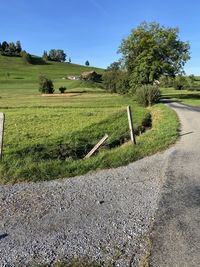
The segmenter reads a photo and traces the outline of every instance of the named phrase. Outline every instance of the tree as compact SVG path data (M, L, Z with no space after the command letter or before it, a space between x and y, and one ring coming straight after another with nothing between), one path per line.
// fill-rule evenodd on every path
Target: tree
M87 66L91 65L90 64L88 60L85 62L86 67Z
M63 50L59 49L51 49L49 52L48 59L52 61L63 62L66 60L66 55Z
M112 93L126 94L129 90L129 82L127 73L119 70L107 70L103 75L103 84L105 89Z
M54 90L54 86L52 81L45 76L44 75L40 75L39 80L39 91L45 94L53 94Z
M6 41L3 41L1 46L3 53L6 49L6 47L7 49L9 45L8 44Z
M135 29L133 29L130 35L127 39L123 40L121 46L119 50L123 55L122 59L128 72L130 76L130 81L132 86L136 86L142 84L153 84L154 80L158 80L161 75L169 75L170 77L174 77L178 74L183 72L183 68L186 61L190 59L189 50L190 47L188 43L181 41L178 36L179 30L178 28L167 28L158 24L154 22L149 24L143 22Z
M189 79L192 84L195 82L195 76L192 74L188 76Z
M69 57L69 63L71 63L71 57Z
M161 75L159 81L159 86L162 87L173 87L174 83L174 79L175 78L164 75Z
M112 70L116 71L120 70L121 66L121 63L118 61L116 61L112 63L107 67L107 70Z
M16 51L19 55L21 53L22 49L20 41L18 40L16 43Z
M21 46L20 41L17 41L16 44L13 42L8 43L5 41L1 44L0 49L0 51L2 55L7 56L20 56L20 54L22 50Z
M16 55L16 47L14 43L12 42L10 43L9 44L9 45L5 51L5 53L6 51L8 55L12 56Z
M43 54L42 59L46 61L48 60L48 55L47 51L44 50Z
M185 88L189 87L189 82L188 84L187 78L181 75L177 75L174 81L174 88L178 90L187 89Z

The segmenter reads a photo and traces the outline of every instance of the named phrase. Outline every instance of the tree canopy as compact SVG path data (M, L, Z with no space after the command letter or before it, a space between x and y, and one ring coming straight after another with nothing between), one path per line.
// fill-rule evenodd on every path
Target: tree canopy
M147 84L152 83L162 75L166 75L170 77L175 77L175 75L182 73L184 65L190 58L189 50L190 48L189 44L180 40L178 35L180 30L177 28L169 28L162 26L155 22L148 24L146 22L142 22L136 29L133 29L129 37L123 40L119 50L120 53L122 53L122 59L128 72L130 76L130 82L132 87L139 84Z
M6 56L20 56L20 54L22 50L21 44L20 41L17 41L16 44L13 42L7 43L9 42L3 41L2 44L0 42L0 54Z
M65 55L64 50L60 49L51 49L49 52L48 56L48 60L53 61L61 62L65 62L66 58L66 53Z
M91 65L90 64L88 60L85 62L86 67L87 66Z
M120 70L121 66L121 62L117 61L116 61L112 63L107 67L107 70L114 70L115 71Z

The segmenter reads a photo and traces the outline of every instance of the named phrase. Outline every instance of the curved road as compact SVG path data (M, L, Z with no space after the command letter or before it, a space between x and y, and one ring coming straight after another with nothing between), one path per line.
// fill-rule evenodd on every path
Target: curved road
M97 172L74 178L34 184L35 183L0 186L0 266L27 266L27 264L46 263L51 264L60 259L69 258L74 256L81 257L87 256L105 263L113 262L118 267L138 266L144 255L148 256L149 250L149 233L155 220L152 235L152 248L150 260L150 266L161 267L168 266L172 267L195 266L200 266L200 150L199 142L200 138L200 109L190 107L171 102L170 106L176 110L182 125L181 138L175 146L162 153L148 157L124 167Z
M174 149L169 158L168 167L165 175L166 177L166 181L163 188L158 210L157 217L152 236L153 242L151 261L151 266L160 267L193 267L200 266L200 108L196 108L171 102L170 106L175 109L180 119L182 128L181 133L181 138L174 148Z

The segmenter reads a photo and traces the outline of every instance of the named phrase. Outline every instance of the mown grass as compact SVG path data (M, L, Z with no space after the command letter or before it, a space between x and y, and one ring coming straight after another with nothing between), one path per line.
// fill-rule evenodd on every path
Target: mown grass
M87 160L81 160L104 134L107 133L109 137L107 144L110 148L120 144L120 142L129 138L126 110L126 105L131 104L134 110L135 127L139 127L148 115L148 111L138 106L131 98L104 94L104 98L95 93L90 100L86 96L86 103L84 98L79 97L74 107L70 102L70 107L66 106L57 106L47 107L13 108L1 109L6 115L4 157L1 166L1 174L2 180L15 182L24 180L29 181L48 180L60 177L65 177L85 173L85 170L89 171L88 167L82 167L78 172L80 161L87 164ZM112 98L112 101L107 101L106 96ZM71 171L71 169L75 165L78 169ZM96 169L97 165L91 166L90 164L91 169ZM115 105L111 105L115 98ZM53 168L49 168L50 164Z
M56 139L56 133L52 134L52 138L48 138L45 132L42 136L42 131L38 129L36 124L34 127L39 134L35 136L32 131L28 132L33 136L29 136L27 130L32 126L24 124L27 122L25 121L20 124L23 128L22 132L25 136L21 137L17 137L14 127L7 127L12 133L7 133L7 137L5 149L4 159L1 165L1 182L35 181L48 180L64 177L69 177L87 173L88 171L107 168L116 167L127 164L132 161L137 160L145 156L150 155L160 150L167 148L169 145L174 143L178 135L177 131L178 121L174 112L170 109L162 105L156 105L150 109L153 120L153 125L152 129L146 132L137 138L137 145L133 146L129 141L122 145L112 149L104 149L94 157L87 159L75 159L71 156L64 159L58 157L58 148L69 148L64 144L67 144L67 140L80 147L82 141L83 149L89 140L93 140L94 144L102 132L102 128L109 130L111 135L110 139L110 143L119 139L119 135L112 136L112 133L116 134L115 130L117 126L119 131L128 132L125 123L125 117L118 118L120 113L116 113L110 122L106 124L109 120L102 123L102 119L97 125L95 115L95 122L96 126L91 125L91 131L88 130L88 127L82 129L77 124L77 129L76 133L71 132L72 134L67 137L62 131L62 128L59 122L59 130L57 130L58 137ZM32 145L31 140L34 135L35 138ZM9 122L13 125L12 120ZM46 131L45 125L43 128Z
M181 103L190 105L195 106L200 106L200 91L182 90L176 90L173 88L163 88L161 89L162 95L162 97L165 98L180 102Z

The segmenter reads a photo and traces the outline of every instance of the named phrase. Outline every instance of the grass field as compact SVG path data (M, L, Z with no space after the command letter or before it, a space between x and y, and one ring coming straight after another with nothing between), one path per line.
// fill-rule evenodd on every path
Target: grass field
M150 109L145 109L138 106L133 98L126 96L112 95L93 85L79 81L72 81L62 80L63 73L78 75L86 67L76 66L70 64L52 63L52 65L41 65L27 66L22 62L14 62L21 59L0 57L1 64L0 71L0 111L6 113L4 157L0 167L0 181L4 183L11 182L48 180L82 174L92 170L114 167L128 163L165 148L176 141L178 122L175 113L160 104ZM62 85L67 87L68 92L80 92L78 96L68 97L42 97L38 91L38 72L47 73L54 82L56 88ZM138 145L134 147L129 141L129 136L126 109L127 104L132 106L135 128L139 131L142 125L149 126L151 113L153 120L153 127L137 138ZM89 159L82 159L87 153L106 132L110 136L106 144L97 155ZM8 69L11 74L7 78L3 75Z
M15 57L10 57L0 56L0 79L13 80L30 80L35 81L40 74L44 74L48 76L52 79L60 79L69 75L79 75L83 72L93 70L101 74L103 71L103 69L91 67L88 67L70 63L63 63L53 62L49 61L45 63L38 57L33 57L33 64L27 64L23 62L21 58Z
M176 90L173 88L163 88L161 89L163 98L167 98L170 99L186 104L194 106L200 106L200 77L195 77L196 81L195 82L195 86L199 86L198 90L194 91L190 90Z

